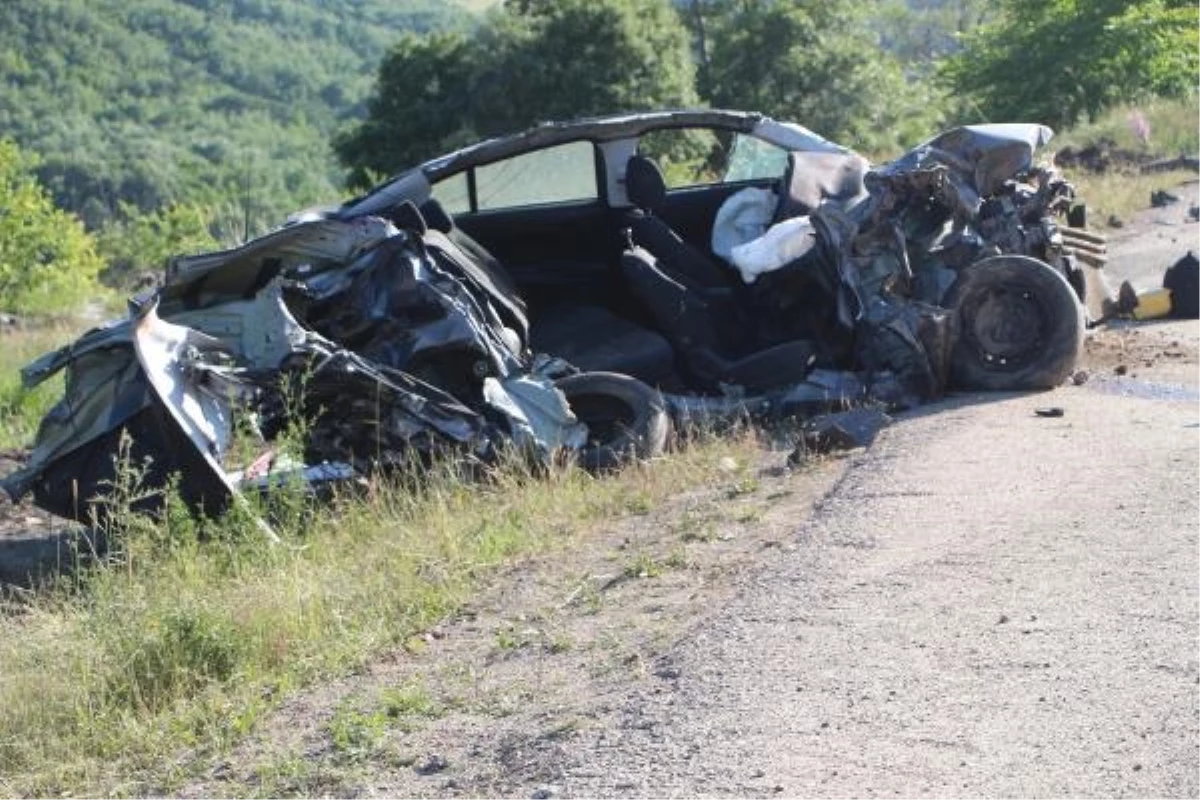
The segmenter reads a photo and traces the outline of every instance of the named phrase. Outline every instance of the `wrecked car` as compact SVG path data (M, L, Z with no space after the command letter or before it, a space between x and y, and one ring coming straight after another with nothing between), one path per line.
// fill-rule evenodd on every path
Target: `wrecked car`
M123 460L143 465L142 485L159 489L178 473L177 489L192 506L214 511L287 475L313 487L352 480L448 451L487 463L509 448L544 462L566 451L599 468L662 451L671 421L735 414L799 414L872 402L902 409L935 398L948 387L1035 390L1059 384L1074 368L1105 247L1102 238L1083 229L1072 186L1033 157L1052 134L1040 125L984 125L951 130L880 167L802 127L751 113L704 110L645 113L541 125L518 135L488 140L424 163L339 206L302 212L275 231L231 250L171 259L161 287L131 301L129 315L27 365L22 378L32 386L65 369L65 395L44 419L29 464L2 482L14 500L30 492L47 511L88 522L100 517ZM138 499L153 508L154 492Z

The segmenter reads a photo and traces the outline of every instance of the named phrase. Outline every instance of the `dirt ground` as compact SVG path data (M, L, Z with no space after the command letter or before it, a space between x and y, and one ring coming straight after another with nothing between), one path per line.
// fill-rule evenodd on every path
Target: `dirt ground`
M581 546L514 564L461 614L355 676L290 697L249 740L179 795L345 796L1195 796L1199 793L1197 483L1200 324L1173 322L1112 324L1090 332L1077 383L1040 395L961 395L904 416L870 448L788 467L786 447L766 454L760 464L730 464L712 485L594 532ZM1157 209L1127 224L1110 245L1112 276L1149 289L1164 268L1198 242L1185 200L1168 223ZM62 529L27 506L7 507L0 545Z

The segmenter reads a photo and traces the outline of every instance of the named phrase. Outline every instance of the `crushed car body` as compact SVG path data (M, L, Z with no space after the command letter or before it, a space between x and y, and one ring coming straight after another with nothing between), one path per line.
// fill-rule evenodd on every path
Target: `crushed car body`
M946 388L1037 389L1058 385L1074 368L1103 257L1103 237L1063 224L1075 205L1071 184L1033 159L1051 133L1039 125L988 125L954 129L879 167L801 127L749 113L704 110L645 113L541 126L431 160L340 206L299 213L282 228L228 251L174 258L159 289L131 300L129 314L26 366L22 376L29 387L65 370L65 394L43 421L29 463L2 482L14 500L32 492L41 508L85 522L100 521L124 463L138 465L142 506L153 508L170 481L193 508L216 512L275 481L297 478L314 490L449 453L488 464L508 449L545 463L567 452L600 469L661 452L671 423L736 414L806 414L870 403L901 409L938 397Z

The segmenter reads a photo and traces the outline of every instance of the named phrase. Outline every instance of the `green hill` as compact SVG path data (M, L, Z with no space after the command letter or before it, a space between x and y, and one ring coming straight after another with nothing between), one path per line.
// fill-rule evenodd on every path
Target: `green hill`
M276 223L285 211L338 197L341 177L328 145L333 133L361 111L380 57L404 30L422 31L471 24L472 15L458 6L431 0L6 0L0 3L0 134L41 157L38 175L62 207L79 213L92 228L110 220L124 202L146 211L179 200L229 206L230 212Z

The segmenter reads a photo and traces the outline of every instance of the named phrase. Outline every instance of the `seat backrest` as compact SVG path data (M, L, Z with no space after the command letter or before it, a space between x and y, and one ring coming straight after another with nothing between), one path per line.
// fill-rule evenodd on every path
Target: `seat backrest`
M660 169L654 161L644 155L635 155L627 161L625 176L625 186L627 197L634 206L648 213L654 213L661 207L666 195L666 182Z
M654 161L642 155L634 155L627 163L625 177L626 194L640 213L634 212L629 223L631 236L634 244L647 250L673 279L697 290L724 288L729 284L729 277L721 267L708 256L684 240L655 212L663 206L666 195L666 185L661 171Z

